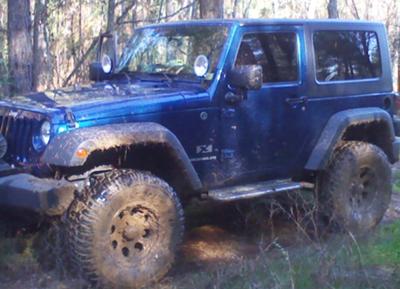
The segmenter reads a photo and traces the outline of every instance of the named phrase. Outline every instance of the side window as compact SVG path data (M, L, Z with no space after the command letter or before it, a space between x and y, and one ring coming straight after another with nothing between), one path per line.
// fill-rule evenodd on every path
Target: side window
M314 45L316 68L316 74L317 80L322 81L353 80L379 77L382 73L381 68L381 63L378 39L375 32L363 31L319 31L314 33L313 39Z
M263 69L263 83L288 82L298 81L298 70L297 38L295 33L291 32L287 33L279 32L277 33L256 33L244 35L238 53L235 64L235 66L246 65L261 65Z

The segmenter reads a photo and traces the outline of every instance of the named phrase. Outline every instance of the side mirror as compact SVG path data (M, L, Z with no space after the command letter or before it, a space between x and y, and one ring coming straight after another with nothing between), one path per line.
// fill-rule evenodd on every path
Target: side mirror
M257 90L262 87L263 77L263 73L261 65L243 65L241 66L234 67L231 71L228 76L229 78L230 84L236 87L247 90Z
M96 61L90 64L89 69L89 76L90 80L95 81L100 81L108 79L112 72L117 61L117 36L113 33L104 33L99 36L98 49L96 55Z

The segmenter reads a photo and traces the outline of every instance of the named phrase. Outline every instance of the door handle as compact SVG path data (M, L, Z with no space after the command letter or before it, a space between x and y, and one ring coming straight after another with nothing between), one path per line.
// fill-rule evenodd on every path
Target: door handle
M225 94L225 101L230 104L235 104L240 102L244 100L245 99L244 95L243 95L239 93L229 92Z
M303 105L307 103L308 99L308 97L304 96L300 96L302 97L290 97L286 98L286 102L291 105L297 105L301 104Z

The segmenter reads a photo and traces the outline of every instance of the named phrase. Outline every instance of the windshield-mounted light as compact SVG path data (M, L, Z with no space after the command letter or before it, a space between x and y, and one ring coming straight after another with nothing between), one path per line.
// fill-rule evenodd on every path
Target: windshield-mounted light
M202 86L209 86L217 72L220 59L223 54L230 29L230 25L207 25L209 24L191 26L189 30L186 26L176 25L178 26L149 27L138 29L124 50L113 72L117 74L129 75L134 73L136 77L160 75L178 81L193 82L197 83L201 80Z
M204 55L198 55L194 63L194 71L197 77L203 77L205 76L207 72L209 67L209 63L207 57Z
M101 61L101 65L104 73L107 74L111 73L113 67L113 63L111 58L106 54L102 57Z

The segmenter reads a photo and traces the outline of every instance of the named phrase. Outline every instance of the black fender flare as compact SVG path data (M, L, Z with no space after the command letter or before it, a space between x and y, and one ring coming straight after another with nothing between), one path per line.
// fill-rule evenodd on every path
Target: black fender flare
M148 122L142 123L125 123L83 128L76 129L59 135L52 139L43 154L41 160L45 164L64 167L78 167L84 165L91 153L98 151L104 151L113 148L143 144L147 145L160 144L166 147L176 160L183 173L183 177L186 177L189 182L192 189L196 191L202 189L202 184L185 150L180 142L172 132L160 124ZM83 149L86 153L80 154Z
M392 144L395 140L395 136L392 118L388 112L379 108L372 107L370 108L360 108L341 111L331 116L324 128L306 164L305 169L313 171L322 170L326 168L330 157L336 146L340 141L346 130L349 126L354 125L378 121L383 123L388 131L390 136L390 141ZM395 152L393 150L388 153L388 158L392 161L396 160Z

